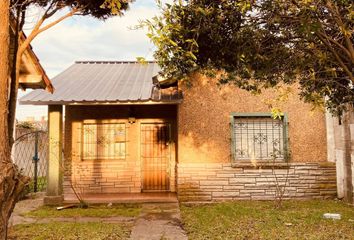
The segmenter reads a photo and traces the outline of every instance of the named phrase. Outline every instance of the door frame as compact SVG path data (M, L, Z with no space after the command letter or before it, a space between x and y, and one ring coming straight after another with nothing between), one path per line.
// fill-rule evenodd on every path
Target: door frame
M156 118L153 118L149 119L139 119L139 136L138 145L139 143L138 151L140 163L141 169L140 167L141 181L141 192L176 192L176 136L176 120L172 119ZM141 132L141 128L143 124L166 124L167 122L171 126L169 127L170 141L169 145L170 151L170 159L168 165L168 169L167 173L169 176L169 185L170 185L168 190L145 190L143 189L144 183L144 174L143 163L144 165L143 159L141 153L141 146L142 140L141 142L142 137Z

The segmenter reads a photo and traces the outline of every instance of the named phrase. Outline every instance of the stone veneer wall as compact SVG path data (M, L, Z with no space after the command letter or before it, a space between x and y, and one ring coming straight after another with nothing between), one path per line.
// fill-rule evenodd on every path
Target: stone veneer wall
M293 198L301 199L314 198L331 198L336 196L336 169L334 163L292 163L288 165L283 163L277 164L274 169L269 165L264 164L260 167L256 168L249 164L232 166L232 164L218 163L179 163L178 168L178 197L180 201L211 201L234 200L270 200L274 199L275 193L275 175L278 179L280 184L284 184L288 172L288 178L285 196L286 199Z
M83 162L72 166L72 170L73 174L72 179L74 185L82 193L88 194L91 193L137 193L141 191L141 178L139 161L133 162L126 162L117 160L115 161L108 161L104 163L95 163L92 161ZM73 193L71 188L69 179L65 178L64 185L64 192L68 195Z

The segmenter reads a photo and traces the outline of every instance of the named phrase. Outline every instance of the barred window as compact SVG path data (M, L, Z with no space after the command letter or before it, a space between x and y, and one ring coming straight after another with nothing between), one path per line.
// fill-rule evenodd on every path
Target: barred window
M84 123L82 130L82 155L83 159L124 159L126 155L126 128L125 123L103 124L88 124Z
M280 160L284 160L287 152L287 124L284 117L275 119L269 114L262 114L258 115L254 114L245 115L237 114L233 118L233 127L232 132L233 144L233 155L235 160L270 160L275 159Z

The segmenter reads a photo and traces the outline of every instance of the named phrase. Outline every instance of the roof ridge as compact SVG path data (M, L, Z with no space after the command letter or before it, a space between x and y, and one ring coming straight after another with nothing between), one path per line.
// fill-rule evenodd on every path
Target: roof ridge
M137 64L141 62L137 61L95 61L89 60L91 61L75 61L75 64ZM153 63L158 63L155 61L145 61L145 62L150 64Z

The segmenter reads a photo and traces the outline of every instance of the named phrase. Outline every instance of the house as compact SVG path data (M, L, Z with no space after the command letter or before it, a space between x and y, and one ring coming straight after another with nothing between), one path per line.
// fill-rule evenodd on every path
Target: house
M73 196L73 187L80 190L85 196L101 196L107 194L112 197L127 194L136 194L153 192L164 193L176 193L179 201L211 201L241 199L273 199L276 193L277 184L286 184L285 198L326 198L336 196L336 172L335 163L328 161L327 152L325 112L311 111L311 106L302 102L297 95L297 86L292 86L293 92L286 103L282 103L281 108L285 114L276 119L272 118L265 100L274 98L276 94L274 90L267 90L261 95L255 95L230 85L218 86L216 78L210 78L197 74L192 74L190 82L161 82L157 76L160 69L154 61L143 64L137 62L93 61L77 62L52 80L56 90L53 95L41 90L33 91L20 100L20 104L48 105L49 133L49 170L47 195L46 202L49 204L68 199Z

